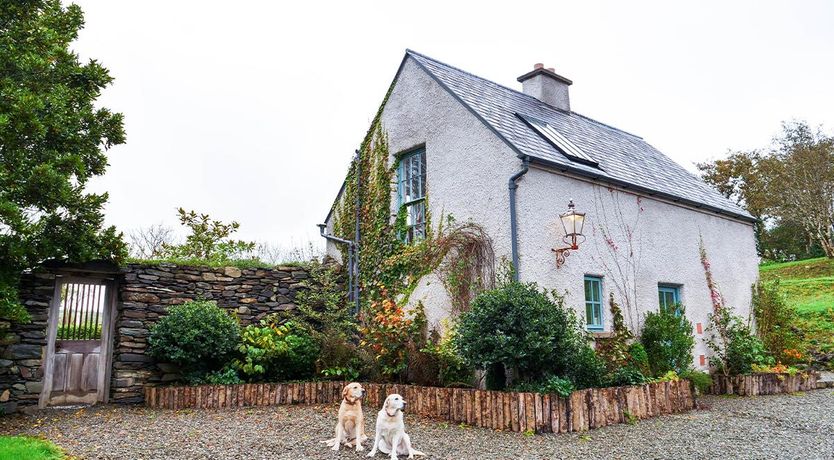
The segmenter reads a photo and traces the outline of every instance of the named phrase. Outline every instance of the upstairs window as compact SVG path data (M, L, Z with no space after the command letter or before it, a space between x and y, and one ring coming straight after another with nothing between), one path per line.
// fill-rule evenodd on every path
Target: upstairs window
M425 149L421 148L405 155L400 160L397 174L398 178L398 209L402 210L405 206L405 222L406 228L404 234L400 237L406 242L412 242L425 238L426 228L426 164Z
M665 310L671 308L675 310L676 314L680 314L678 307L680 303L680 287L675 285L664 285L662 284L658 286L659 305L660 309Z
M602 278L595 276L585 276L584 281L586 316L586 328L590 331L600 331L604 330L602 300Z

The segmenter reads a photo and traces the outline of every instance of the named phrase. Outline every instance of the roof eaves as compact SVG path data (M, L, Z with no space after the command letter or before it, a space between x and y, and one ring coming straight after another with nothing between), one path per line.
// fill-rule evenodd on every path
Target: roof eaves
M585 170L531 155L531 162L539 164L543 166L587 178L596 181L607 183L614 186L647 196L660 198L665 200L708 211L749 223L753 223L758 222L756 218L748 214L743 214L735 213L697 201L691 200L677 196L651 189Z

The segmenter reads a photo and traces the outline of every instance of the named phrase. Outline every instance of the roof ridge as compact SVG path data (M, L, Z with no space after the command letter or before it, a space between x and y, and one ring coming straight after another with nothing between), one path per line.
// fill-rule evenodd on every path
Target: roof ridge
M429 60L460 72L480 80L490 83L527 98L532 99L544 105L550 109L570 115L576 115L589 121L610 129L623 133L644 141L643 137L602 122L590 117L574 111L564 111L551 106L544 103L534 97L516 89L507 86L480 76L455 66L410 49L406 47L406 54L415 55Z

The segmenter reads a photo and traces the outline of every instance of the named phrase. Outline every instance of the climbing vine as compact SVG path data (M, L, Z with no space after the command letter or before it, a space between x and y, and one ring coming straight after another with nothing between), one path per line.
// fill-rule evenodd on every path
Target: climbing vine
M334 234L345 239L353 239L355 234L357 193L360 237L358 259L361 270L359 277L362 305L363 341L374 351L377 362L384 366L385 374L392 378L406 367L404 349L400 344L391 343L391 330L416 331L410 324L411 319L403 315L403 309L408 303L410 295L424 276L434 273L439 276L451 299L450 309L454 312L465 311L475 294L494 285L494 255L491 241L479 225L471 222L458 223L450 216L440 217L437 225L433 227L430 209L426 209L426 236L420 240L405 243L403 237L406 219L406 208L393 209L392 200L399 158L391 162L388 139L377 115L361 147L358 159L352 163L347 175L343 193L335 211ZM357 185L357 172L362 182ZM347 248L342 248L345 260ZM406 336L401 340L412 340Z
M387 136L377 119L361 147L358 161L353 162L348 173L342 198L336 210L334 230L338 236L348 239L354 238L356 194L359 193L359 216L360 242L358 256L361 269L359 281L366 303L390 298L401 304L405 303L421 278L432 273L438 273L451 298L453 311L465 310L474 294L482 289L492 287L494 275L494 255L491 241L479 224L470 222L458 223L451 216L441 217L438 225L433 227L430 209L426 209L426 235L424 239L408 243L401 238L405 224L405 207L400 207L392 217L393 186L399 158L389 166L390 151ZM356 168L361 172L361 184L357 190Z

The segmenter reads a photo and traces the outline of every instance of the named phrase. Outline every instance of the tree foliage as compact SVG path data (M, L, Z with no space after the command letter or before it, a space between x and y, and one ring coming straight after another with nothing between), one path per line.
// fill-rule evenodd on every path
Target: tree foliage
M83 262L96 259L122 260L126 255L126 245L114 227L104 228L102 209L108 194L85 193L85 187L90 178L104 174L107 163L106 150L125 141L122 115L94 105L102 89L112 82L108 70L94 60L84 63L68 48L84 24L82 10L76 5L62 6L59 0L23 0L0 2L0 317L25 320L25 313L18 303L17 286L21 272L49 259Z
M698 165L703 179L714 186L723 194L743 206L760 221L757 231L760 252L763 256L775 259L812 256L816 246L828 257L834 257L834 137L827 135L820 129L813 129L804 122L783 123L783 130L766 151L734 152L725 158Z
M208 214L200 214L193 210L187 211L182 208L178 208L177 212L182 225L187 227L190 231L184 243L177 245L163 242L161 250L163 258L180 259L194 259L212 262L221 262L250 257L255 248L255 243L231 239L230 236L239 229L240 224L235 221L228 223L212 219Z

